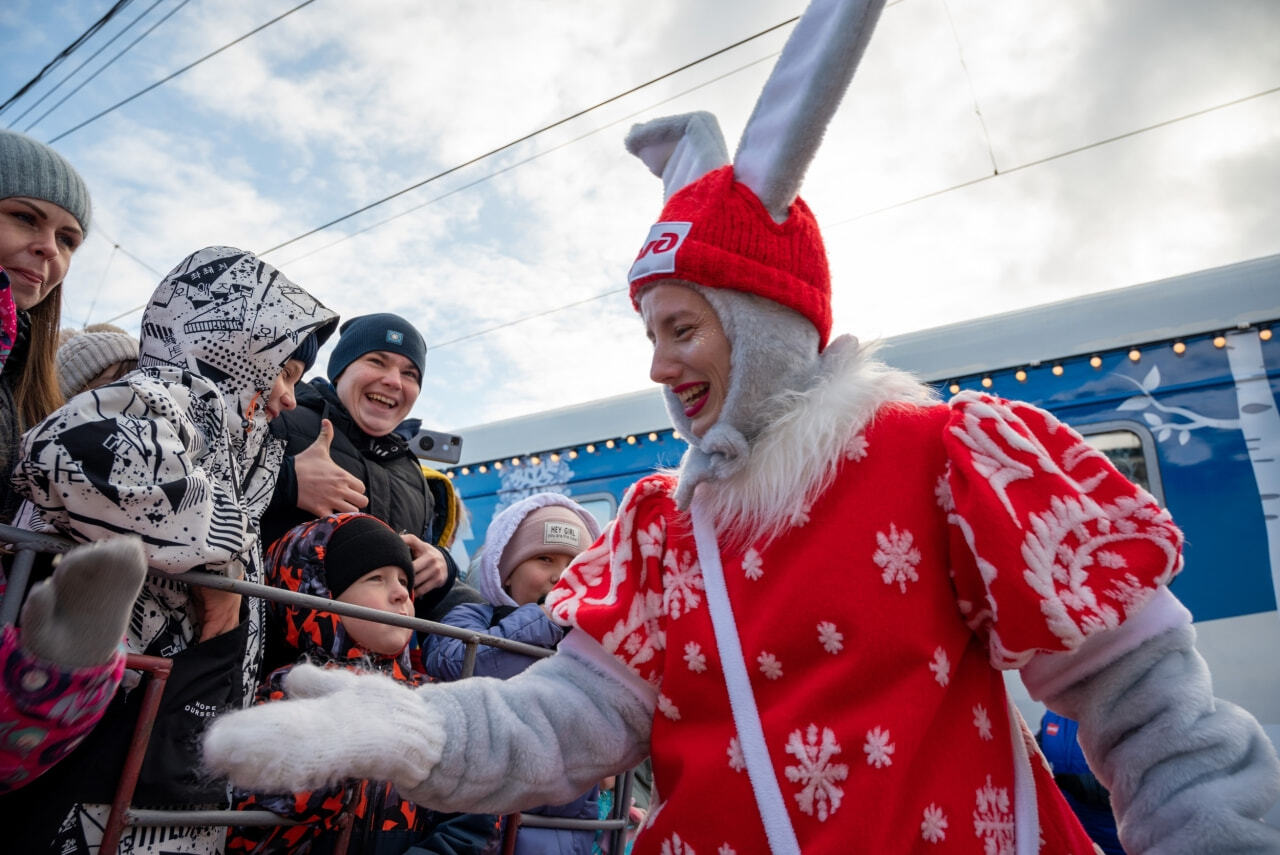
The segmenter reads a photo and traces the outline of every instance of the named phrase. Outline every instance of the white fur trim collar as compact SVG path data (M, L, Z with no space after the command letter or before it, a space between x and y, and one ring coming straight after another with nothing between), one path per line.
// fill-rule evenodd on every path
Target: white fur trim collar
M701 501L713 520L723 548L733 549L763 539L765 544L805 518L809 506L831 483L845 457L849 442L871 422L876 412L888 403L928 404L937 400L937 395L914 376L871 358L876 346L864 346L851 336L840 336L822 353L819 380L805 391L785 391L774 397L780 406L768 409L783 414L752 441L746 465L727 478L704 481L697 489Z

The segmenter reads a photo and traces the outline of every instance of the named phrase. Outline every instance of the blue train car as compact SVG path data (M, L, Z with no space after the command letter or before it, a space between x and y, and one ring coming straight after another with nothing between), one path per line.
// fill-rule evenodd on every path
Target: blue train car
M1280 343L1272 333L1280 334L1280 254L1169 279L894 337L882 343L881 357L937 386L944 397L968 388L1036 403L1071 425L1167 506L1186 534L1185 569L1171 587L1195 614L1200 646L1213 669L1217 693L1253 711L1280 744L1280 615L1277 611L1280 571ZM651 390L464 430L464 459L449 472L472 516L471 531L481 537L494 512L529 493L550 489L570 495L607 521L626 487L654 468L677 465L685 445L671 429L659 393ZM1014 692L1029 719L1039 713L1017 686Z

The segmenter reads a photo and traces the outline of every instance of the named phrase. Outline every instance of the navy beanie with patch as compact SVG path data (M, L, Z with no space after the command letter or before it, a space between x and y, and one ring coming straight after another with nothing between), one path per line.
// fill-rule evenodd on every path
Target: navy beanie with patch
M365 354L375 351L383 351L401 354L410 360L421 373L425 373L425 360L427 349L425 342L415 327L402 317L388 312L351 318L341 326L338 342L329 359L328 374L331 383L336 383L339 376L351 363Z

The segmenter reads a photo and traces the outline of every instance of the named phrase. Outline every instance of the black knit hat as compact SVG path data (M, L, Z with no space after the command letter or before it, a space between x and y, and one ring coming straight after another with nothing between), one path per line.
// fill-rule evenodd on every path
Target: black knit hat
M414 363L420 373L425 373L426 344L417 329L402 317L389 313L380 313L352 318L341 325L338 342L328 361L328 376L331 383L336 383L338 378L350 363L367 353L375 351L383 351L401 354Z
M404 570L408 578L408 587L412 592L414 575L409 548L385 522L366 514L351 514L337 525L325 547L325 580L333 598L337 598L349 587L367 573L384 566L395 566Z

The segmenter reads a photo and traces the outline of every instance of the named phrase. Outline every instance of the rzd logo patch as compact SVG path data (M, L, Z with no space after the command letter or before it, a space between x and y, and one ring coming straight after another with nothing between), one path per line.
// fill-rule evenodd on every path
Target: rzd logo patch
M676 269L676 254L689 232L692 222L660 222L653 225L646 241L628 274L629 283L653 274L666 273L674 273Z

